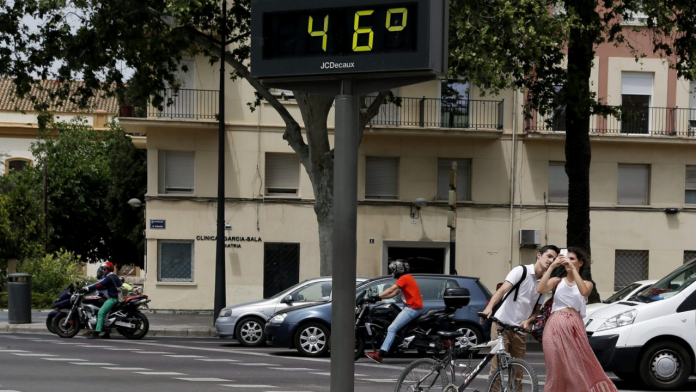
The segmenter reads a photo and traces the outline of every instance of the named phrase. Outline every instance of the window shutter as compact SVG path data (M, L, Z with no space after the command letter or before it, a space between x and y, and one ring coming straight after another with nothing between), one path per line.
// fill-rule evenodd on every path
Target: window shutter
M549 162L548 185L548 201L551 203L568 203L568 198L569 180L565 170L565 162Z
M365 199L398 199L398 179L399 159L388 157L366 157L366 163L365 186Z
M685 204L696 204L696 166L687 166L686 169L685 192Z
M438 159L437 195L437 200L448 200L449 196L449 175L451 168L452 161L457 161L457 200L471 200L471 183L470 179L471 175L471 159Z
M637 281L648 279L649 263L649 251L645 250L615 250L614 290L617 291Z
M159 193L168 194L192 194L194 191L194 163L195 153L190 151L160 151L159 156L160 171Z
M649 178L649 170L648 165L632 165L620 164L618 170L618 182L617 203L624 205L648 205Z
M653 73L633 72L622 72L622 95L652 95L653 87Z
M266 153L265 170L265 176L266 186L265 184L266 195L272 196L275 195L296 196L298 194L299 182L299 160L298 156L294 154L278 153Z

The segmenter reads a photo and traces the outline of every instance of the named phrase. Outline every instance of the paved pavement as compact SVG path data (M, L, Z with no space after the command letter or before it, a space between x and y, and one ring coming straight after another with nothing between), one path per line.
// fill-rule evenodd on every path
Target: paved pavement
M87 340L79 336L72 339L62 339L50 334L0 333L0 391L33 392L45 392L94 389L85 385L85 379L99 379L99 391L122 391L127 388L159 392L221 391L302 392L329 392L330 358L301 358L296 351L276 348L243 348L233 341L214 338L191 338L148 337L139 341L131 341L118 337L108 340ZM392 392L400 372L417 356L405 355L395 358L388 358L381 366L362 358L355 364L355 392ZM527 358L538 373L541 387L546 378L543 354L537 345L530 345ZM485 391L488 369L484 370L467 391ZM637 391L609 374L620 391ZM682 391L696 391L696 380L692 380Z
M183 337L216 337L217 333L214 327L214 320L212 312L163 313L159 311L155 312L148 312L144 312L150 323L150 329L147 335L153 337L160 336ZM32 311L32 324L8 324L8 310L0 310L0 332L39 333L43 333L47 332L45 321L50 310L36 310Z

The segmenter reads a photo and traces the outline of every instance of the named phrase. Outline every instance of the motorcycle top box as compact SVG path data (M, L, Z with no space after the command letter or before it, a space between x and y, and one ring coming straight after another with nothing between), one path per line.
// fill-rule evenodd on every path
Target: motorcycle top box
M466 288L456 287L450 288L445 288L443 298L446 307L456 308L460 308L468 305L471 298L470 290Z

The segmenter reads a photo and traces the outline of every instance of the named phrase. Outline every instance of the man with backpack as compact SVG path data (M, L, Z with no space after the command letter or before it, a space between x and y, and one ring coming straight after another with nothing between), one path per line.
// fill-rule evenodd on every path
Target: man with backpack
M548 245L541 248L536 255L536 263L528 265L519 265L510 271L501 287L495 292L484 311L479 314L487 319L492 316L508 325L519 325L529 330L541 308L544 298L536 290L538 282L557 256L560 249L552 245ZM508 330L504 332L504 341L506 350L512 357L524 359L526 354L525 335ZM498 322L493 322L491 328L491 339L496 339L498 335ZM494 373L497 368L497 361L495 357L491 363L490 375ZM482 317L481 324L485 323Z

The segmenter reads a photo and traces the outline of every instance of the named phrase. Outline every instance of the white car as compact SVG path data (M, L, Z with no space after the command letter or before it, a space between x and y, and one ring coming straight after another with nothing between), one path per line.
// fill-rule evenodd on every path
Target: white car
M616 302L627 300L630 301L633 296L644 289L652 286L658 280L643 280L641 281L637 281L625 287L603 301L598 303L590 304L586 306L586 316L584 320L585 324L589 320L594 312Z
M696 259L677 269L650 287L642 290L628 300L621 301L607 306L594 312L585 323L590 345L605 371L612 371L621 379L629 381L639 380L651 390L672 390L685 384L690 376L695 373L696 333L696 283Z

